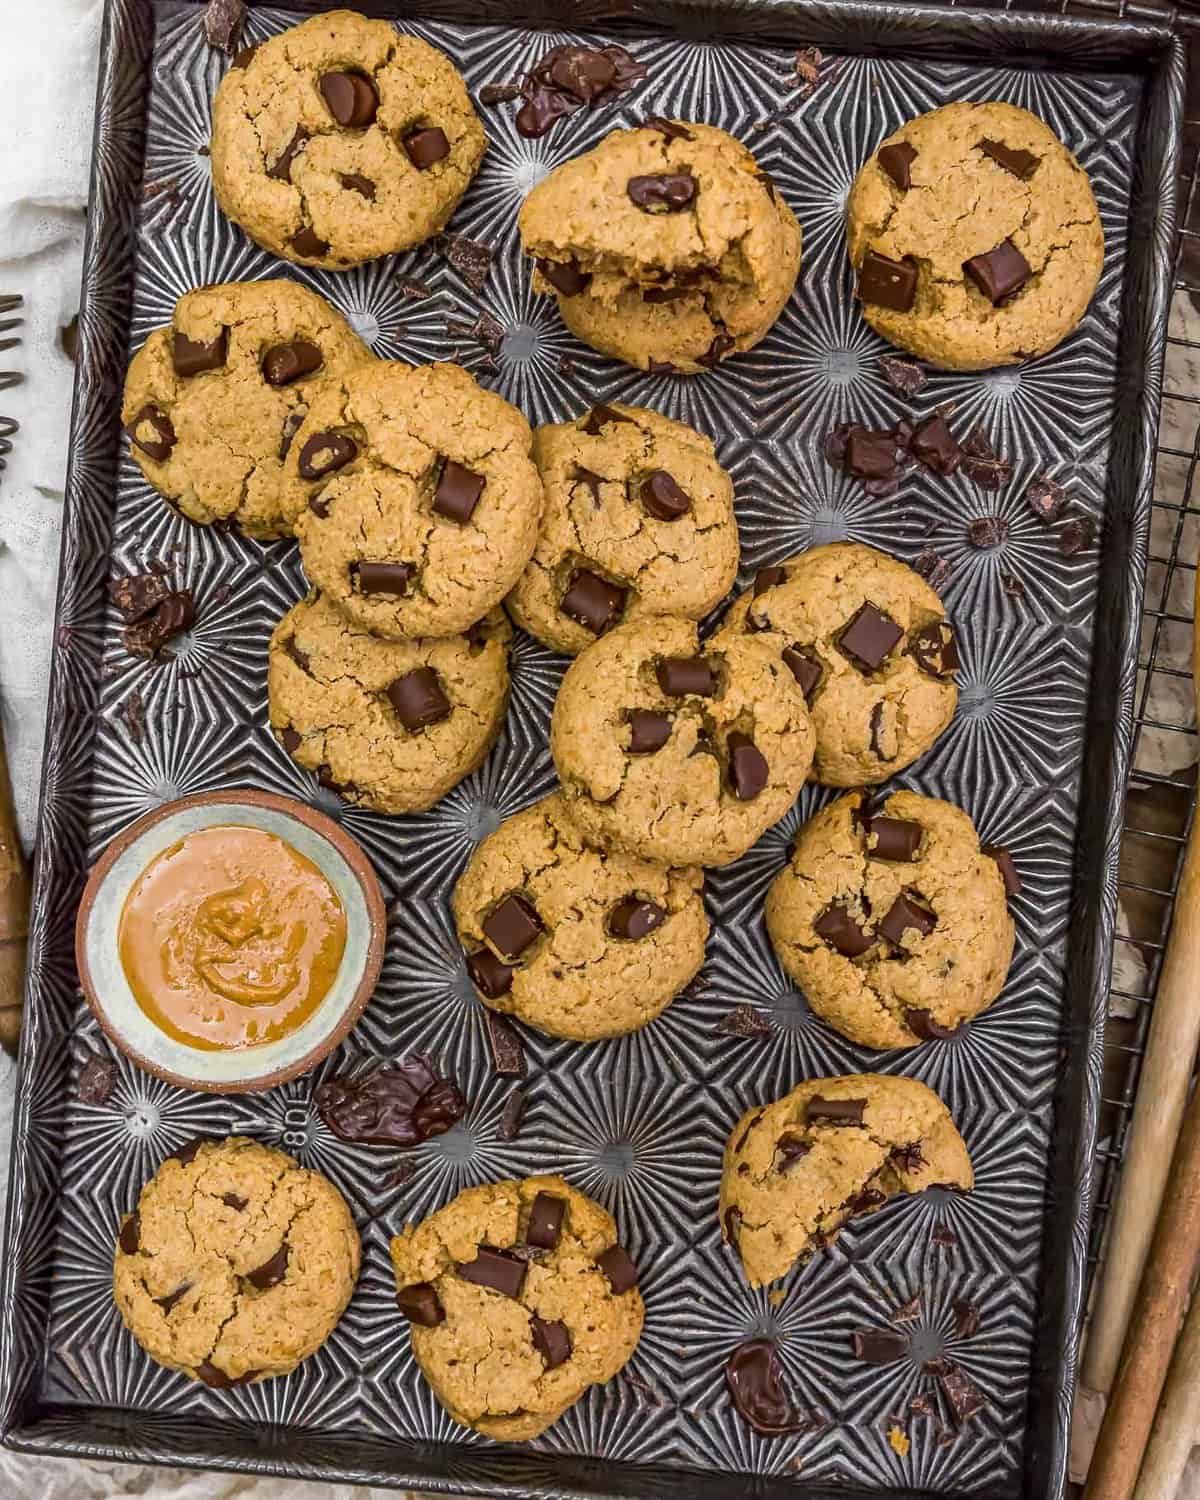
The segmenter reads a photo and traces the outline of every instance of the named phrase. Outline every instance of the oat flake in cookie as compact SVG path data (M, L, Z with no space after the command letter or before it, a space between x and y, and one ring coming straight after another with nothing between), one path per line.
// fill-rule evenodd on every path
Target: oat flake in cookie
M323 1344L338 1322L354 1290L360 1263L359 1237L344 1199L331 1183L283 1153L239 1136L223 1140L192 1142L167 1159L139 1196L136 1211L121 1218L113 1272L114 1298L128 1329L154 1360L219 1390L288 1373Z
M388 814L426 810L480 764L498 735L507 705L509 679L507 659L511 628L501 610L494 611L465 634L434 639L383 640L350 623L323 595L312 594L283 617L272 634L268 656L270 723L277 739L294 761L352 804Z
M867 785L883 781L927 751L950 722L956 705L959 658L953 630L935 591L910 567L863 544L840 542L813 549L760 572L757 583L734 603L711 645L715 651L734 636L749 635L770 645L804 692L817 733L812 779L833 786Z
M870 1074L809 1080L778 1101L748 1110L735 1125L725 1146L718 1212L723 1239L737 1251L751 1287L766 1286L832 1243L848 1220L876 1211L891 1197L936 1186L970 1191L975 1181L968 1151L942 1100L925 1085L909 1078Z
M801 235L795 217L748 150L727 133L708 125L659 120L638 128L612 132L596 148L557 167L527 196L518 219L524 250L534 260L534 290L555 295L565 324L590 346L642 369L670 373L693 373L714 369L724 358L754 346L765 336L791 294L799 270Z
M417 367L379 361L326 386L294 440L288 462L289 507L308 579L355 624L382 637L444 636L462 632L500 601L518 579L534 548L542 506L542 485L530 455L533 435L524 416L497 395L482 389L464 369L448 362Z
M399 33L390 23L343 10L316 16L239 55L223 79L216 95L211 155L214 186L220 208L266 249L287 259L337 270L421 243L444 227L479 166L487 141L462 79L445 55L419 38Z
M574 421L535 428L533 454L545 491L545 504L535 553L506 602L515 621L550 648L574 655L616 624L665 611L699 620L724 597L735 578L739 553L732 480L716 460L712 440L682 424L638 406L598 405Z
M1003 102L954 103L912 119L882 143L858 174L847 202L848 254L859 274L858 291L864 317L882 337L944 369L971 370L1016 363L1052 350L1080 322L1098 282L1105 251L1099 213L1087 175L1053 132L1032 113Z
M621 1244L611 1215L556 1175L470 1187L418 1225L409 1224L390 1244L400 1311L409 1321L412 1352L438 1399L455 1420L501 1442L535 1438L593 1385L609 1380L627 1363L639 1340L644 1314L635 1265Z
M633 1031L653 1020L694 977L703 963L708 924L702 897L703 876L697 868L673 869L620 853L588 847L558 792L508 819L477 847L454 890L453 906L459 937L466 951L468 973L486 1006L506 1012L551 1035L585 1042Z
M619 627L582 652L563 677L551 720L551 750L570 814L589 839L670 865L724 865L738 858L791 806L810 769L815 736L802 692L774 644L741 632L701 648L694 622L661 615Z
M374 358L339 313L317 295L292 280L267 280L217 285L187 293L176 305L171 325L152 331L131 363L126 380L121 414L132 454L148 481L189 519L204 524L227 520L262 540L291 533L290 519L283 512L284 463L294 434L322 382Z
M909 1047L923 1041L944 1040L994 1001L1003 986L1012 957L1015 930L1007 906L1004 877L996 859L983 852L969 815L945 802L901 790L866 809L861 793L850 794L819 811L798 833L790 861L771 884L765 903L766 926L780 961L817 1013L850 1040L876 1048Z

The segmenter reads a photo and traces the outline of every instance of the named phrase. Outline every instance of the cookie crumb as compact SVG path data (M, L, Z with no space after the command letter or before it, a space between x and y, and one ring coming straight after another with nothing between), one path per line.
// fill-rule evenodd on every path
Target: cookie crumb
M888 1431L888 1441L895 1453L902 1458L907 1456L911 1445L909 1439L898 1425L893 1425Z

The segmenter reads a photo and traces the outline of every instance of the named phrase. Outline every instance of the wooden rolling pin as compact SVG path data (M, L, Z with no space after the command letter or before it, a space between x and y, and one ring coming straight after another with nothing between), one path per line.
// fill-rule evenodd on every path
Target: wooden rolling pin
M17 831L5 749L0 735L0 1044L11 1053L16 1052L21 1028L29 906L29 882L28 873Z
M1181 1336L1176 1347L1134 1494L1134 1500L1163 1500L1176 1494L1191 1451L1200 1433L1196 1417L1200 1406L1200 1296L1193 1296Z

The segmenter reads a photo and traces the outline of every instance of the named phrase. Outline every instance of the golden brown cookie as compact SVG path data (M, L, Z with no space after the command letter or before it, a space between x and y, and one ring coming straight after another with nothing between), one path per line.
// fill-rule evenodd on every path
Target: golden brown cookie
M575 654L616 624L665 611L699 620L725 596L735 577L739 555L732 480L716 460L712 441L686 426L643 408L615 404L596 406L575 421L535 429L533 455L545 490L545 504L535 553L506 601L515 622L552 649Z
M949 1036L993 1002L1003 986L1012 957L1015 930L1007 908L1004 880L994 858L983 852L969 815L945 802L900 790L867 811L862 794L844 796L819 812L799 831L789 863L772 882L765 903L766 926L781 962L817 1013L850 1040L876 1048L906 1047Z
M288 755L350 803L386 813L423 811L479 766L498 735L507 706L509 679L507 659L512 626L498 609L460 636L385 641L353 625L322 595L313 593L286 614L272 633L268 655L268 685L271 727Z
M753 587L735 601L711 645L716 650L736 636L750 635L770 645L803 690L817 734L812 779L833 786L867 785L883 781L925 753L951 721L957 702L958 653L953 631L936 592L908 566L861 543L841 542L822 546L760 571Z
M291 533L291 522L284 512L284 462L294 434L323 381L374 358L338 312L316 294L291 280L268 280L217 285L187 293L176 305L171 325L152 332L132 361L126 378L122 414L133 457L151 484L189 519L203 524L231 520L252 536L266 539Z
M709 125L665 121L609 134L596 148L557 167L527 196L518 220L524 249L535 261L534 290L555 295L564 321L576 335L595 348L644 370L689 374L713 368L729 355L751 348L765 336L789 298L799 270L801 233L794 216L749 151L727 133Z
M591 1386L611 1379L626 1363L637 1345L644 1317L635 1266L618 1242L615 1223L604 1209L555 1175L469 1187L446 1206L390 1242L400 1307L410 1321L413 1354L437 1396L455 1420L501 1441L522 1441L539 1435Z
M421 243L444 226L478 168L487 141L462 80L446 56L419 38L399 33L391 23L342 10L315 16L238 55L217 90L211 151L213 184L220 208L266 249L287 259L337 270Z
M468 953L467 969L484 1003L550 1034L584 1042L627 1033L650 1023L694 977L703 964L708 925L702 896L703 878L699 868L673 869L617 852L589 848L567 810L558 792L508 819L478 846L454 889L453 906L459 937Z
M725 1147L719 1205L722 1237L737 1250L751 1287L766 1286L832 1243L848 1221L877 1211L891 1197L936 1186L970 1190L975 1182L968 1151L942 1100L924 1084L908 1078L869 1074L808 1080L778 1101L746 1111L734 1128Z
M328 1180L279 1151L237 1136L221 1140L195 1140L167 1159L140 1193L136 1212L122 1218L114 1264L114 1297L126 1326L152 1359L216 1389L287 1374L322 1345L338 1322L354 1291L360 1259L359 1237L344 1198Z
M888 137L860 170L847 201L847 232L850 257L859 274L858 292L866 319L882 337L944 369L973 370L1020 362L1052 350L1079 323L1097 286L1105 250L1097 205L1086 173L1053 132L1032 113L1009 104L959 102L922 114Z

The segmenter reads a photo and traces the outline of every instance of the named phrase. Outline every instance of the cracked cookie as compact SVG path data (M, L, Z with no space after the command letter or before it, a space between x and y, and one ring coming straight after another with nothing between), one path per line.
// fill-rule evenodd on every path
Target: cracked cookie
M710 642L701 652L695 622L661 615L621 626L592 644L571 664L562 681L551 719L551 750L568 810L586 836L604 845L670 865L724 865L738 858L790 808L810 769L815 736L802 692L772 643L734 632L719 646Z
M445 55L419 38L399 33L391 23L344 10L316 16L238 55L221 83L214 102L211 154L213 183L220 209L262 246L286 259L336 270L419 244L444 227L478 169L487 141L461 77Z
M259 539L291 534L290 518L284 514L284 463L293 437L322 381L374 358L339 313L309 289L285 279L215 285L185 294L177 303L171 325L152 332L129 365L121 410L133 457L152 486L189 519L202 524L228 520Z
M710 646L719 649L732 638L749 634L769 643L803 690L817 734L812 779L831 786L857 786L881 782L925 753L951 721L957 702L958 653L953 632L936 592L907 565L860 543L838 542L814 549L760 571L752 588L736 600Z
M703 876L699 868L673 869L617 852L588 847L558 792L507 819L477 847L454 890L453 907L458 934L467 953L467 970L481 998L491 1009L510 1013L547 1034L585 1042L625 1034L653 1021L703 966L708 924L702 896Z
M573 655L618 623L666 611L699 620L723 598L735 579L739 553L732 480L716 460L712 441L684 425L649 410L618 404L597 406L573 422L535 428L533 456L543 482L545 501L538 541L531 560L506 602L514 621L550 648Z
M801 235L796 219L752 154L731 136L712 126L664 120L612 133L594 149L559 166L529 193L518 217L524 251L535 260L534 290L555 296L564 322L584 342L635 367L661 373L693 373L714 368L727 356L753 347L765 336L789 298L799 272Z
M127 1328L153 1360L219 1390L288 1373L321 1346L337 1324L352 1295L360 1266L360 1239L346 1203L336 1188L319 1173L300 1167L292 1157L241 1136L219 1140L195 1140L166 1159L140 1193L136 1211L122 1219L114 1261L113 1296Z
M542 506L542 484L531 458L532 434L524 416L496 394L482 389L467 371L449 362L417 367L378 361L325 386L295 437L288 460L289 508L307 576L350 620L364 629L388 638L453 635L464 630L499 603L519 578L534 548Z
M498 609L460 636L385 641L348 622L324 595L313 593L286 614L272 633L268 655L269 721L277 739L293 760L350 803L388 814L426 810L480 765L499 733L507 706L509 679L507 658L512 626Z
M636 1268L619 1241L613 1219L602 1207L555 1175L472 1186L418 1225L409 1224L390 1244L400 1309L409 1320L412 1352L439 1400L455 1420L501 1441L520 1441L538 1436L591 1386L611 1379L627 1362L637 1345L644 1316Z
M875 1212L891 1197L936 1186L969 1191L975 1183L969 1155L943 1101L923 1083L903 1077L870 1074L808 1080L775 1102L746 1111L734 1128L725 1147L718 1210L723 1239L739 1253L748 1282L756 1288L776 1280L832 1243L848 1221Z
M969 815L946 802L901 790L871 808L859 792L841 798L815 815L798 833L790 861L771 884L765 903L766 927L781 962L816 1012L850 1040L875 1048L907 1047L947 1037L993 1002L1003 986L1013 954L1014 927L1007 908L1005 882L997 860L982 850Z
M959 103L923 113L886 139L858 173L847 201L848 252L858 275L858 294L866 320L882 337L944 369L975 370L1024 361L1052 350L1079 323L1097 286L1105 247L1097 205L1086 173L1050 129L1033 114L1006 102Z

